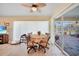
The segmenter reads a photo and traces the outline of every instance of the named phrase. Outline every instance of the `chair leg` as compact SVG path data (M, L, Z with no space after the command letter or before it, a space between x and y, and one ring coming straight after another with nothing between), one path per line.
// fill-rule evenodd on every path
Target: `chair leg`
M45 47L48 49L49 49L49 47Z
M28 50L28 47L27 48Z
M35 46L34 48L33 46L33 50L36 52Z
M41 47L41 45L39 45L39 47L38 51L40 51Z
M33 49L36 53L36 49L34 47L30 47L29 51L28 49L28 54L30 50ZM27 48L28 48L28 47L27 46Z
M46 53L46 49L44 47L43 50L44 48L44 53Z
M46 52L46 51L45 47L40 45L40 46L44 51L45 54Z
M32 48L31 47L28 51L28 53L29 53Z

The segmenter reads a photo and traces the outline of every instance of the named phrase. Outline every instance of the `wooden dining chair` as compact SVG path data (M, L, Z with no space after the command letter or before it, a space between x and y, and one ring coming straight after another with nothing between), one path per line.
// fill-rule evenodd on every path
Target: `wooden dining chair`
M20 43L26 43L27 37L27 36L28 35L24 34L20 36Z
M47 45L48 43L48 39L43 39L42 41L41 39L39 46L39 50L41 47L44 51L45 54L46 52Z
M31 36L29 32L28 34L27 37L27 50L29 48L28 44L31 40Z
M28 43L31 39L31 37L32 33L28 33L27 36L27 45ZM28 47L27 48L28 50Z
M50 39L50 33L45 33L47 37L48 40L47 45L50 45L49 41ZM50 48L48 47L47 47L48 49Z
M31 41L28 41L27 46L27 50L29 47L28 53L33 49L36 53L36 46L35 46L33 41L29 40Z

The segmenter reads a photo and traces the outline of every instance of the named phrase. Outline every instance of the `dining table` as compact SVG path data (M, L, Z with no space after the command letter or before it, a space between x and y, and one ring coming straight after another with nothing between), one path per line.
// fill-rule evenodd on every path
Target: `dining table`
M35 34L31 34L33 35L30 35L30 41L28 45L33 46L29 48L31 49L27 51L29 52L33 47L34 51L38 50L39 51L41 46L39 45L41 44L43 44L43 46L45 45L46 47L48 40L49 37L47 35L43 34L39 35ZM45 49L43 47L44 50L45 52ZM31 44L31 42L32 42L32 43ZM42 43L42 42L43 42L44 43Z

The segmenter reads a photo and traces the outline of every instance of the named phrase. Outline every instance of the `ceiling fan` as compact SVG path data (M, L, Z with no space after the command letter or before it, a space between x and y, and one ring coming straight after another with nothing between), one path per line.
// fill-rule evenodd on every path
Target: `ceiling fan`
M41 8L46 6L46 4L44 3L27 3L25 5L25 3L21 5L27 8L31 8L31 12L40 11Z

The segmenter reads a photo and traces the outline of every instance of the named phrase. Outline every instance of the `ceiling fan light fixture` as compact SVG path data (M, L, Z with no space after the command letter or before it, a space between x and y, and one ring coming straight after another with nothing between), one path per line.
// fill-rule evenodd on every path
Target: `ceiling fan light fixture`
M31 11L37 11L37 8L35 7L30 8L33 10Z

